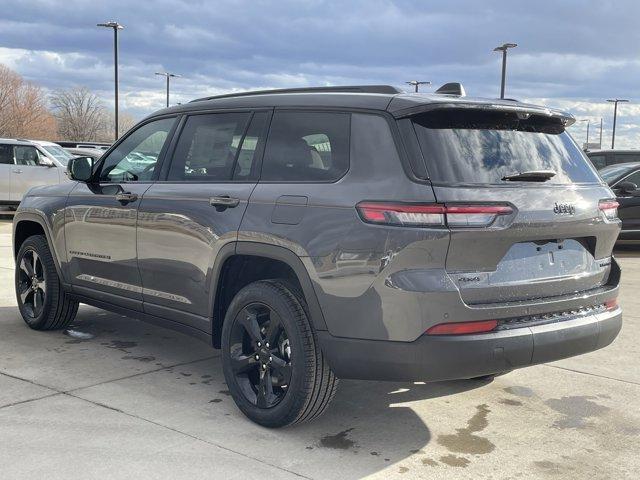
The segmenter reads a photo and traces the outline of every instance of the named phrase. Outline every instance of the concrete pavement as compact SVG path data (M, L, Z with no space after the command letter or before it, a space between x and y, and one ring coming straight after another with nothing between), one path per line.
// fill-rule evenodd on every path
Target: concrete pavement
M445 382L430 384L344 381L327 414L311 424L280 430L263 429L246 420L231 401L222 374L218 352L190 337L83 305L72 328L64 332L37 332L29 330L18 315L14 294L10 220L0 221L0 479L125 478L320 478L467 478L472 479L541 478L637 478L640 467L640 299L640 250L625 250L619 254L623 269L622 305L625 310L625 324L619 339L606 349L584 356L512 372L489 383L480 381Z

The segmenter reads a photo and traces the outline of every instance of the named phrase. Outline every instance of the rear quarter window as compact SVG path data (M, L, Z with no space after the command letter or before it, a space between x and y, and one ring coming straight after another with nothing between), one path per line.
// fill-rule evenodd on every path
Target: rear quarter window
M567 133L559 120L534 115L524 116L513 113L455 109L449 110L439 110L418 115L412 118L415 131L432 181L446 183L493 184L515 183L502 180L505 176L529 171L552 170L556 173L547 183L565 184L576 183L598 183L599 179L594 169L583 153Z
M337 180L345 174L349 167L349 148L350 114L346 113L295 111L277 111L273 117L266 147L262 170L261 180L276 182L331 182Z

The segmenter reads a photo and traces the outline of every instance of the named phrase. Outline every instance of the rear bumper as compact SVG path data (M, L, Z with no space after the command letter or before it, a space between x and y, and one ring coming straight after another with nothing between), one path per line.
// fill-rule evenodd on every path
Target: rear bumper
M531 365L553 361L589 352L605 347L615 339L621 329L622 321L621 308L614 310L559 322L482 334L455 336L422 336L412 342L374 341L334 337L327 332L318 332L318 338L322 349L330 365L339 378L403 381L437 381L470 378L502 372Z

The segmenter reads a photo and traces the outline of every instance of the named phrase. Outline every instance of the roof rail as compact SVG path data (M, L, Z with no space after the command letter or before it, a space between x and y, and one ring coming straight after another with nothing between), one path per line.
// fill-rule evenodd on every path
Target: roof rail
M465 90L462 84L457 82L451 82L443 85L434 92L435 94L452 95L464 97L466 94Z
M282 89L277 89L253 91L242 92L227 94L206 97L195 99L188 103L208 100L226 98L273 94L296 93L312 93L333 92L356 93L398 94L403 91L393 86L385 85L355 85L353 86L336 86L314 87L309 87Z

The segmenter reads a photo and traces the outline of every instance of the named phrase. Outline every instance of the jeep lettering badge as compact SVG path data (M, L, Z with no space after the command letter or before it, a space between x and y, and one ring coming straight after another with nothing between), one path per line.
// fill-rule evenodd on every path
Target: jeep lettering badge
M558 215L574 215L575 213L575 207L573 204L559 203L555 202L553 212Z

